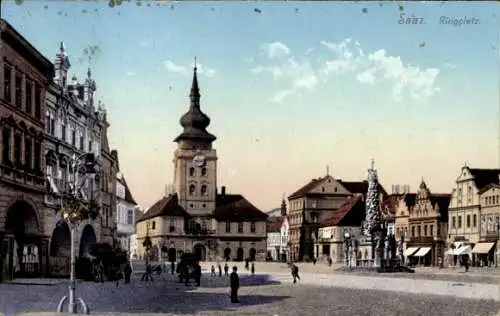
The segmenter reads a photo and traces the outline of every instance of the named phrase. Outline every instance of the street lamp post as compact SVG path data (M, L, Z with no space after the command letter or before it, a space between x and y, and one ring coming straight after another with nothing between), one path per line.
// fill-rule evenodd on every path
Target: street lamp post
M76 229L81 221L88 219L96 219L98 211L97 203L93 198L92 185L91 181L91 192L88 201L86 196L82 191L89 179L93 180L96 179L95 174L95 155L92 153L86 153L79 156L73 155L71 162L71 170L73 177L71 178L69 192L61 192L61 214L63 218L67 223L70 229L70 256L71 261L70 276L69 295L62 298L58 304L57 311L61 314L65 302L69 299L68 306L68 313L77 314L77 306L75 301L76 275L75 267L76 263L75 240ZM89 314L89 310L85 302L82 298L78 298L85 314ZM77 175L84 174L81 178Z

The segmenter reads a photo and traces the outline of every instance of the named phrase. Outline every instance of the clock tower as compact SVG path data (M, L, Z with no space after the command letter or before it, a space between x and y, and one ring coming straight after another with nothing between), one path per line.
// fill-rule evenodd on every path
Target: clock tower
M180 123L183 128L183 132L173 140L179 145L174 154L174 183L175 191L178 195L179 203L190 215L203 217L211 215L215 208L217 182L217 159L216 150L212 148L212 144L217 138L206 130L210 123L210 118L200 110L200 94L198 84L196 63L195 64L190 95L190 109L180 118Z

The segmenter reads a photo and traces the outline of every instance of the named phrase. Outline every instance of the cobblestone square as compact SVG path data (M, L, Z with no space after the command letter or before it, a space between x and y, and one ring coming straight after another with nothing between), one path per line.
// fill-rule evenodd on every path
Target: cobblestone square
M480 316L495 315L500 308L500 302L437 296L408 294L393 292L348 289L297 284L281 283L274 281L267 275L241 276L240 304L231 304L229 300L228 277L211 277L205 274L200 288L177 283L177 277L164 274L149 283L140 282L137 275L131 285L119 284L118 288L114 283L78 283L77 296L84 298L94 315L104 314L115 315L280 315L290 314L299 315L448 315ZM56 285L26 285L0 284L0 311L7 315L25 312L31 315L42 315L41 312L49 312L43 315L52 315L60 298L67 293L67 284L61 283Z

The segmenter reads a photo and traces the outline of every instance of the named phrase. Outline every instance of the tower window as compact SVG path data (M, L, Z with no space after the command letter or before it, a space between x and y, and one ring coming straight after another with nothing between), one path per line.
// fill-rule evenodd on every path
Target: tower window
M203 167L201 170L201 174L202 176L206 176L207 175L207 171L206 167Z
M190 167L189 171L189 175L192 177L195 176L195 168L194 167Z
M189 195L194 195L195 193L196 188L194 184L191 184L189 187Z
M206 185L202 185L201 188L201 195L206 196L207 194L207 187Z

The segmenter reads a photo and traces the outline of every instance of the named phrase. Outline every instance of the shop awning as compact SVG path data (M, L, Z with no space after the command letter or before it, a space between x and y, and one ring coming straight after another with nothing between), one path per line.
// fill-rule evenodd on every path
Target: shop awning
M404 256L406 257L411 256L420 248L416 247L411 247L407 248L404 252Z
M494 244L494 243L489 242L487 243L479 243L475 245L472 251L472 253L485 254L486 254L490 251Z
M423 247L419 249L417 253L414 254L415 257L422 257L426 255L427 255L427 253L432 249L429 247Z
M459 248L454 250L454 255L462 255L469 254L473 251L472 250L470 245L464 245L466 246L462 246Z

